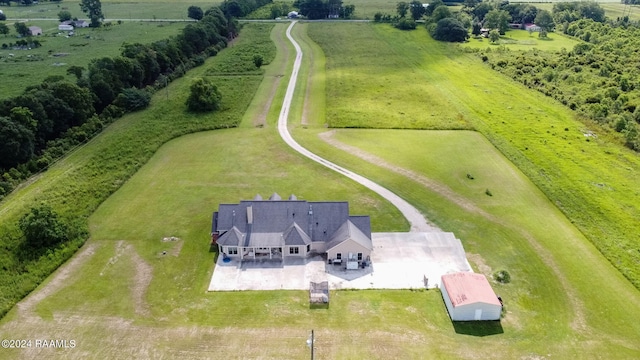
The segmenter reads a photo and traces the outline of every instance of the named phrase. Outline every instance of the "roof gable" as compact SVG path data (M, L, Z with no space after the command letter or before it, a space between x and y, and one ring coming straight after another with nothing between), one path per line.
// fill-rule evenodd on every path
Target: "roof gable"
M241 232L235 227L231 229L218 238L217 243L224 246L242 246L245 235Z
M368 237L349 220L347 220L340 227L333 235L327 245L327 251L348 240L352 240L359 245L369 250L373 250L372 240Z
M457 272L459 273L446 274L442 276L442 284L445 288L453 306L454 307L468 305L474 303L485 303L493 305L502 306L488 281L484 275L468 272Z

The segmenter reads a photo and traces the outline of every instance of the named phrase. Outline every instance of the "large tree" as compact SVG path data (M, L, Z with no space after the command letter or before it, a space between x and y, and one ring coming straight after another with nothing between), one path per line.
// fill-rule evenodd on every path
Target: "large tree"
M202 19L204 15L203 11L200 7L196 6L190 6L188 9L188 17L195 20L200 20Z
M8 169L26 161L33 155L35 142L34 133L28 125L7 117L0 117L0 168L4 169Z
M85 12L89 18L91 22L91 27L98 27L101 25L101 21L105 18L101 8L101 4L100 0L81 0L80 6L83 12Z
M396 6L396 8L398 16L402 18L406 16L406 15L409 10L409 4L403 1L404 2L398 2Z
M416 0L412 0L410 4L410 9L411 15L414 20L418 20L419 19L424 15L425 15L426 10L425 8L420 1Z
M60 22L67 21L72 19L72 15L69 11L65 10L61 10L57 15Z
M509 27L509 22L511 18L507 11L501 10L494 10L489 11L485 17L485 27L491 29L495 29L499 30L500 34L504 34Z
M14 22L14 27L17 33L20 35L25 37L30 35L31 34L30 30L27 25L23 22L16 22L15 24Z
M190 88L190 94L186 102L186 104L189 110L195 112L205 112L220 109L221 95L215 85L209 80L202 78L197 78L192 84Z
M8 26L6 24L0 23L0 34L6 35L9 34L10 30Z
M460 21L452 18L445 18L438 21L433 34L432 35L434 39L442 41L457 42L463 42L469 37L467 30Z
M535 19L535 24L540 27L543 31L548 32L553 31L555 27L555 23L553 18L550 12L545 10L539 10Z

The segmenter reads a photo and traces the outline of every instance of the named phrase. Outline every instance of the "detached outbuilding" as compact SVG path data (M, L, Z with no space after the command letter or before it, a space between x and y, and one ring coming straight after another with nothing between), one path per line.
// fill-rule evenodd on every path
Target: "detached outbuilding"
M441 290L443 298L450 316L453 321L499 320L501 315L502 307L501 302L484 275L468 272L459 272L450 274L443 275L441 279Z

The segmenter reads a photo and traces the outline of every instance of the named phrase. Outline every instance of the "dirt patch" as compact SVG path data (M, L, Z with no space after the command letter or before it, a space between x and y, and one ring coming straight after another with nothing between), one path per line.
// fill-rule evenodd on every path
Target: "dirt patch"
M491 278L492 274L492 268L486 264L486 263L482 257L478 254L465 253L468 260L472 262L479 271L479 272L483 274L489 278Z
M112 266L119 261L123 254L124 255L126 250L131 246L127 244L126 245L124 240L119 240L116 244L115 255L111 257L102 269L101 268L100 276L103 276L106 271Z
M134 301L134 307L136 315L149 316L150 312L148 308L148 305L144 299L145 294L153 276L153 267L143 260L133 248L129 253L131 254L131 259L135 266L135 275L133 284L131 290Z
M184 244L184 242L183 240L179 240L174 246L169 253L173 256L178 257Z
M22 317L30 317L36 305L44 299L58 291L66 285L67 279L86 263L95 253L99 245L96 243L92 243L84 246L75 256L62 266L52 275L52 279L45 285L42 288L34 290L27 298L17 304L18 314Z

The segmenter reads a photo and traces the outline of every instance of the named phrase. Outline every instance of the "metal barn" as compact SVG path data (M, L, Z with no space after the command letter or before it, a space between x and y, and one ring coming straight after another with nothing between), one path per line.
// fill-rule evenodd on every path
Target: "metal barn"
M499 320L501 315L502 307L501 303L488 281L484 275L470 272L460 272L443 275L441 279L441 290L443 298L452 321Z

